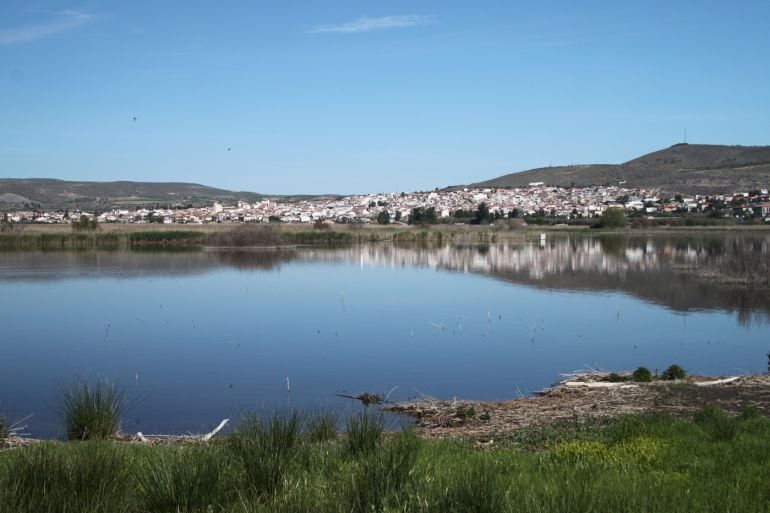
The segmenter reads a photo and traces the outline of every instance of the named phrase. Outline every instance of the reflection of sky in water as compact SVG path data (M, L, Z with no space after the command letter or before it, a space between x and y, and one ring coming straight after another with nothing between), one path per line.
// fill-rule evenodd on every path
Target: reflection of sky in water
M168 432L201 431L247 408L284 406L287 398L285 377L291 377L291 404L300 407L334 406L344 408L350 403L334 397L334 392L385 392L398 385L392 397L403 400L419 392L445 398L504 399L547 386L563 373L589 366L628 370L642 364L658 370L677 362L693 373L726 374L764 370L769 342L765 323L740 325L734 314L711 310L682 314L616 291L563 291L498 280L482 275L441 272L412 262L389 266L365 261L363 254L378 250L356 248L339 252L298 252L269 272L212 263L210 255L183 258L201 258L201 273L104 273L89 279L87 270L73 273L71 260L60 265L70 279L38 281L0 280L3 303L0 319L3 330L0 366L0 402L14 418L34 413L28 424L33 435L56 435L54 406L57 386L79 374L109 376L127 385L139 377L135 392L146 398L132 411L124 426L127 431ZM154 266L179 256L155 255ZM466 249L468 259L479 252Z

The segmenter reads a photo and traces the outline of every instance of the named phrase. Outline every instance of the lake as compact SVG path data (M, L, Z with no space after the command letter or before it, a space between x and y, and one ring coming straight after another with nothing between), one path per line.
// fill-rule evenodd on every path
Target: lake
M769 302L766 291L723 285L698 277L690 271L730 252L736 242L768 255L768 237L736 235L599 237L548 235L547 241L458 246L376 245L329 249L305 248L277 251L207 252L72 251L0 253L1 326L0 405L13 420L30 416L26 432L38 437L62 437L55 411L61 386L80 376L104 376L130 388L130 396L139 400L123 419L123 431L172 434L208 431L224 418L260 408L353 409L358 406L334 394L387 393L396 401L422 396L492 400L515 398L549 386L565 373L589 367L623 371L643 365L655 371L677 362L691 373L714 375L760 372L767 369Z

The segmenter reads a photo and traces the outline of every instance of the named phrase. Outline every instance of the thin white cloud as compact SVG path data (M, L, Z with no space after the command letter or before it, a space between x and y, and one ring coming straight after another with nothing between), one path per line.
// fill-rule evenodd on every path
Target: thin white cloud
M87 23L93 19L93 15L73 10L64 10L58 14L56 18L48 22L6 29L0 29L0 44L10 44L33 41L46 38L54 35L74 29Z
M351 22L333 25L318 25L311 28L308 33L359 33L387 29L412 27L429 25L435 23L435 19L431 16L411 15L402 15L400 16L389 16L373 18L369 17L363 17Z

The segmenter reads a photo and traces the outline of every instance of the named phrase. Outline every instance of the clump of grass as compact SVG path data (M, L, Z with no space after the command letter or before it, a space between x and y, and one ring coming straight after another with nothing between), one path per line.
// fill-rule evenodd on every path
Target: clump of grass
M509 485L505 481L504 473L497 468L495 462L488 458L478 457L466 462L461 472L457 471L453 473L451 482L447 488L442 499L438 501L438 511L449 511L459 513L496 513L506 511L510 509L508 490Z
M304 434L307 439L314 442L323 442L335 439L338 433L338 416L335 412L328 410L319 410L308 417L305 423L305 427Z
M302 425L301 418L298 412L274 413L270 415L260 414L252 414L245 417L227 439L227 447L242 462L249 487L258 495L271 495L279 491L286 475L296 462L300 446Z
M632 381L637 382L652 382L652 374L650 370L646 367L640 366L633 372L632 377Z
M714 441L729 441L733 439L738 429L738 420L731 416L715 405L707 405L700 411L695 414L694 418L696 423L700 425L709 435Z
M756 406L750 405L743 411L739 417L741 421L760 419L762 416L759 410Z
M61 404L59 408L59 413L68 440L93 440L106 439L118 433L120 426L120 418L127 408L126 389L119 389L117 384L105 378L98 378L93 385L85 378L79 378L74 383L62 387Z
M202 447L182 447L154 448L158 453L145 463L139 478L139 487L145 511L170 512L219 511L233 500L235 493L233 485L236 480L234 471L222 446Z
M409 430L397 434L390 440L359 460L352 475L347 495L350 506L348 510L356 512L383 511L387 505L394 505L399 499L400 493L410 478L413 469L415 465L420 447L420 440L413 431Z
M385 421L384 414L379 410L372 410L365 408L358 414L348 418L346 424L347 432L346 447L352 454L361 455L373 453L380 445L385 428Z
M676 364L672 364L662 373L661 378L664 380L678 380L686 378L686 372L683 368Z

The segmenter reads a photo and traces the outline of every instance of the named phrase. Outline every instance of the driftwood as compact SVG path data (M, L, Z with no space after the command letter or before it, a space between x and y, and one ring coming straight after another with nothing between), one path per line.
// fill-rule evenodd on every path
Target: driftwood
M607 382L581 381L566 381L561 384L567 387L576 387L599 388L617 388L621 389L630 388L636 388L639 386L636 384L632 384L621 382Z
M719 385L736 382L741 376L735 376L733 377L715 380L707 381L694 382L694 385L702 387Z
M118 435L113 438L118 441L133 442L139 442L151 445L162 445L178 443L202 443L209 442L217 433L223 429L230 419L223 419L218 426L208 433L201 435L145 435L141 432L137 432L135 436L128 435L124 436Z

